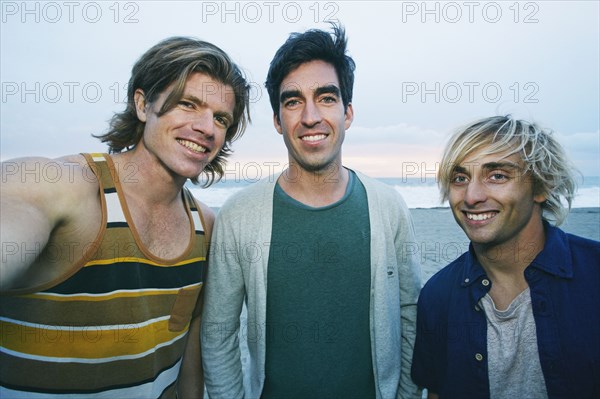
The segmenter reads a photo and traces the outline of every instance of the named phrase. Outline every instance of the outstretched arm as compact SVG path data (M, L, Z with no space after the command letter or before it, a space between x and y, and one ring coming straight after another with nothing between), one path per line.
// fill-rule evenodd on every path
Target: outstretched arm
M55 272L53 266L60 268L66 264L68 259L57 259L44 270L33 270L44 249L51 242L62 250L62 239L85 239L92 236L98 230L98 226L78 228L76 225L82 221L94 221L100 214L98 203L98 184L92 172L85 179L76 157L56 160L41 158L23 158L6 161L1 164L2 186L0 193L0 239L2 247L2 257L0 265L0 291L33 285L47 278L52 278ZM96 211L90 213L90 207ZM65 256L70 251L64 251Z

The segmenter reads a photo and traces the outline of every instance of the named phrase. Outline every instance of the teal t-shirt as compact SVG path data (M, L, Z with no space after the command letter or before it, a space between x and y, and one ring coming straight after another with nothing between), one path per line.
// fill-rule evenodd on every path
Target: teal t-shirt
M375 387L371 353L370 327L369 316L371 276L370 259L370 226L366 190L352 171L344 198L336 203L325 207L311 208L291 198L277 184L274 197L272 236L269 256L267 284L265 385L262 394L263 399L375 398Z

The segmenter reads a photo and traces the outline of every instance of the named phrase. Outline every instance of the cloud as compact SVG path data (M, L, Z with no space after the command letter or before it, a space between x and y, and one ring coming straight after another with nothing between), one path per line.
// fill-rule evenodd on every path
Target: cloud
M451 2L231 2L158 2L88 3L74 7L72 14L63 3L32 3L26 7L38 10L26 12L22 2L6 2L17 9L7 14L0 39L0 62L4 95L0 117L1 155L5 159L14 155L55 155L106 148L89 134L103 132L112 113L123 108L113 97L122 97L134 61L157 41L173 35L194 36L217 44L244 68L258 93L251 106L253 123L239 142L234 143L233 161L261 163L287 159L286 148L271 124L272 113L263 84L271 58L290 33L313 28L328 29L327 18L337 19L345 25L349 39L349 51L357 64L354 96L355 120L345 139L344 158L348 163L375 176L401 172L411 163L431 165L438 159L450 133L461 124L505 110L521 110L526 117L552 127L583 174L599 174L598 90L599 46L598 2L495 2L473 3ZM102 88L102 97L94 96L95 87ZM61 19L50 12L61 7ZM62 89L62 97L57 101L56 88ZM503 95L493 95L498 87Z
M579 152L593 154L597 156L600 151L600 131L595 132L587 132L565 133L557 134L557 138L566 149L575 152Z
M423 145L432 144L436 145L445 141L446 134L439 131L405 123L400 123L395 125L385 126L368 127L362 126L352 126L347 132L347 140L351 143L361 143L366 142L368 143L387 144L399 142L405 145Z

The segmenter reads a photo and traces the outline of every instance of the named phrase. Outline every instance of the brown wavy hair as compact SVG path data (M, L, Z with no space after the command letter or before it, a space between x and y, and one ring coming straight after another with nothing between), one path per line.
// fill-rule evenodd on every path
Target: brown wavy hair
M233 117L233 122L227 130L223 147L212 162L203 169L202 174L206 175L205 188L223 176L226 159L232 152L230 144L241 136L250 120L249 107L249 98L250 86L241 70L224 51L211 43L187 37L171 37L160 42L143 54L133 67L130 79L128 83L126 110L114 115L109 124L109 129L105 134L93 136L108 144L110 153L118 153L124 150L131 150L138 144L143 135L145 123L138 119L134 99L135 90L142 89L148 104L153 103L165 89L172 85L174 86L157 115L162 116L173 108L182 97L188 77L193 73L200 72L225 85L232 86L235 102ZM199 176L190 180L197 184Z

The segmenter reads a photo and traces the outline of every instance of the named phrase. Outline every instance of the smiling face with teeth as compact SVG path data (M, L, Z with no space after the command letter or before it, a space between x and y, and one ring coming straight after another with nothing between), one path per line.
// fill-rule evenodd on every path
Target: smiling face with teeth
M508 152L496 154L483 154L484 149L470 153L459 165L454 168L449 187L448 199L455 219L475 246L480 246L488 248L509 243L537 243L541 237L537 237L542 221L542 213L541 204L545 199L543 195L535 195L531 174L523 172L523 163L519 154L508 155Z
M284 141L287 148L290 167L294 166L311 173L320 173L329 170L333 166L341 168L341 148L345 135L345 130L349 128L353 119L353 109L350 103L345 110L341 97L338 78L334 67L330 64L319 60L302 63L284 78L280 86L280 106L279 115L274 115L274 125L278 132L283 135Z
M160 116L159 111L173 87L167 88L154 103L149 104L145 102L143 90L136 91L136 103L138 118L146 124L141 142L134 148L137 153L147 151L151 164L165 170L174 177L183 180L199 176L202 171L217 155L223 146L228 127L232 124L235 101L232 88L217 81L205 74L196 72L190 75L185 85L183 95L175 107Z

